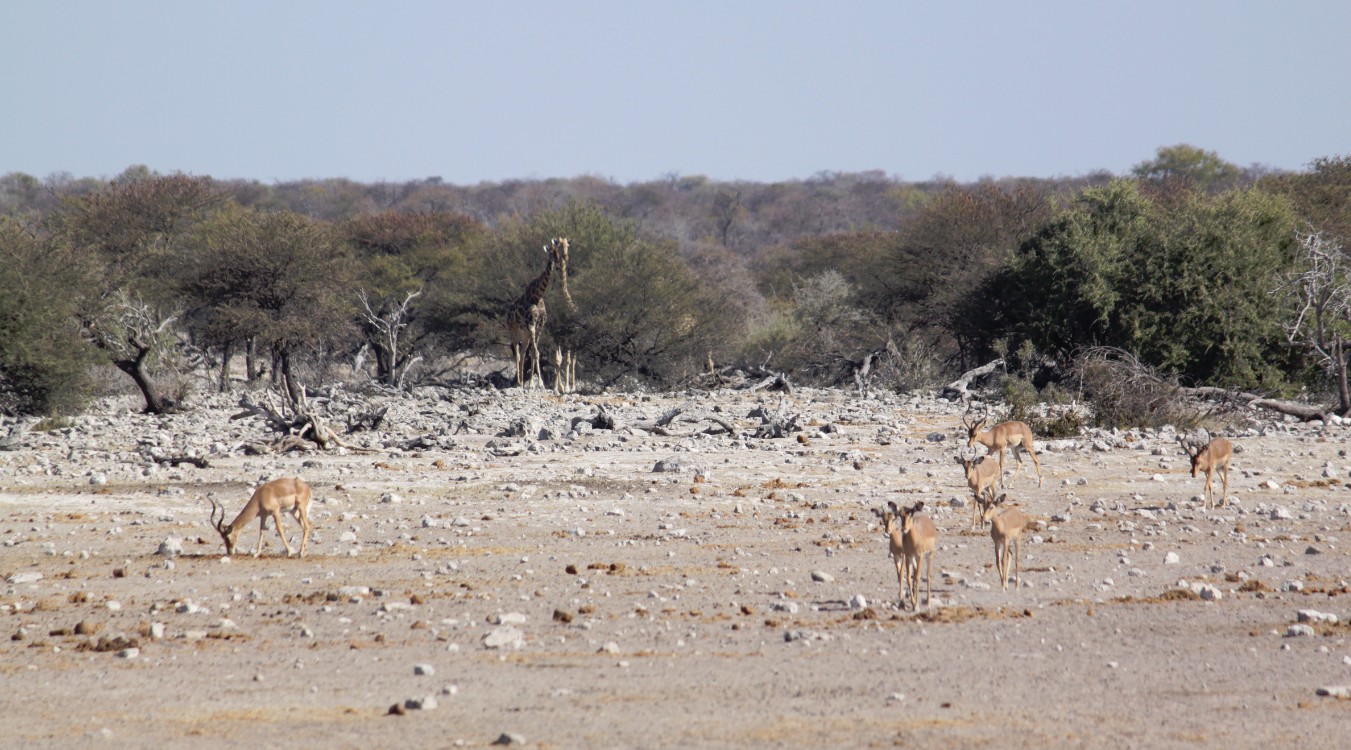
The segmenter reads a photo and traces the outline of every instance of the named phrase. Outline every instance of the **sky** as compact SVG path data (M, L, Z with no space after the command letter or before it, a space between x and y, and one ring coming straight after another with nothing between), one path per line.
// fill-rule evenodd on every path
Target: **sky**
M275 182L329 178L398 182L436 177L453 184L593 175L627 185L675 174L763 182L809 178L817 173L879 170L896 179L1077 176L1104 169L1122 175L1166 146L1191 143L1237 165L1299 170L1318 157L1351 154L1351 2L1314 0L946 0L711 0L318 0L0 0L0 173L112 178L134 164L156 171Z

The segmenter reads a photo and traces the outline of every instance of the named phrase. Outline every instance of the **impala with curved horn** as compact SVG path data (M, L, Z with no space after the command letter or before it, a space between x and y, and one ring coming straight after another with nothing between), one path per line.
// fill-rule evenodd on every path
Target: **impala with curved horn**
M311 487L301 479L292 477L273 480L258 487L245 506L229 524L224 524L225 510L214 499L208 498L212 506L210 521L225 542L227 555L233 555L242 529L255 518L259 518L259 540L253 556L258 557L261 552L266 518L271 517L288 556L292 556L293 552L282 527L282 513L287 512L297 519L303 531L299 552L299 556L304 557L312 528L308 515L312 493Z

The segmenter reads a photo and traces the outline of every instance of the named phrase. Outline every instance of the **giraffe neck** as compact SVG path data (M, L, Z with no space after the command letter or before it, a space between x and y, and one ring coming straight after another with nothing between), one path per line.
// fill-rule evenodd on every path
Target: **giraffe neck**
M536 304L544 297L550 283L554 264L552 258L550 258L543 272L528 284L522 299L524 306L528 307Z

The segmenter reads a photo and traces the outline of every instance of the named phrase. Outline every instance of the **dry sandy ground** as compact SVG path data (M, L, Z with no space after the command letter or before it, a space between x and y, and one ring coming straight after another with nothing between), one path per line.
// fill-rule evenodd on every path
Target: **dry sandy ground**
M1043 447L1044 487L1023 471L1008 490L1039 523L1024 546L1021 589L999 590L988 533L969 531L969 509L948 506L967 492L954 456L959 411L941 402L803 391L781 406L802 415L805 442L692 435L710 424L674 426L685 438L603 430L543 441L519 455L503 455L479 406L459 410L484 434L459 434L452 449L409 452L211 457L211 466L113 471L105 484L90 484L94 463L134 454L134 444L92 448L109 419L89 416L0 460L0 724L2 747L484 747L506 734L529 747L1347 747L1351 742L1351 701L1316 695L1318 687L1351 685L1348 459L1345 428L1288 425L1237 433L1230 507L1206 513L1195 500L1202 487L1167 436L1133 434L1095 451L1087 439ZM258 478L299 474L314 485L316 537L305 559L284 559L269 528L263 558L227 557L206 520L205 492L239 509ZM871 510L887 502L925 500L940 531L931 609L900 611L896 578ZM690 398L747 428L757 401L779 408L778 395L729 393L712 396L603 399L621 421L652 418ZM598 400L511 394L495 398L567 428L568 415L594 413ZM126 416L132 434L202 429L184 422ZM1302 609L1337 615L1305 635L1286 635ZM156 550L169 537L183 540L183 554L167 559ZM1203 600L1179 584L1208 583L1220 597ZM656 474L656 462L678 458L684 471ZM431 696L429 706L391 714L391 707Z

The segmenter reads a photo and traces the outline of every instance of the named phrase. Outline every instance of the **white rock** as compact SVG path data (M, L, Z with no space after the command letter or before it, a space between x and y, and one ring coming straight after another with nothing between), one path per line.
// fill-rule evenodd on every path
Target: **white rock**
M512 613L497 614L493 616L492 623L498 625L519 625L524 624L527 620L526 615L518 612L510 612Z
M1341 700L1346 700L1351 699L1351 686L1325 686L1317 689L1315 694L1325 697L1332 697Z
M435 669L433 665L429 664L416 664L413 668L414 675L421 675L430 676L435 674Z
M1339 617L1335 614L1322 612L1310 609L1304 609L1297 612L1297 618L1298 622L1305 623L1311 622L1318 623L1330 623L1334 624L1339 621Z
M156 554L166 557L175 557L181 555L183 551L182 539L170 537L162 541L159 545Z
M524 639L523 634L519 629L509 626L503 626L494 629L483 637L482 642L485 648L492 649L512 648L519 649L523 644Z
M810 574L813 581L827 583L834 582L834 577L830 574L823 571L814 571Z
M37 582L43 578L43 574L35 572L26 572L11 575L6 579L8 583L18 585Z
M1175 552L1170 551L1165 555L1164 564L1171 565L1175 565L1180 563L1180 556Z
M868 603L865 597L861 594L857 594L850 598L848 605L851 610L862 610L867 608Z
M1304 624L1297 624L1293 625L1289 625L1285 633L1285 637L1312 637L1317 634L1310 625Z
M1200 596L1202 600L1211 601L1217 601L1223 599L1223 594L1219 589L1212 585L1204 583L1198 583L1193 585L1193 590Z

